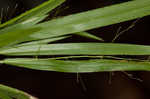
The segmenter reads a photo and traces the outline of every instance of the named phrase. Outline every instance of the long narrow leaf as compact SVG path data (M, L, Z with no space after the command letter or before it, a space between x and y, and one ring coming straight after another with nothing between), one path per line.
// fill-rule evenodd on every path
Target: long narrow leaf
M71 36L61 36L63 37L50 38L49 38L42 40L31 41L26 43L19 44L18 46L31 45L43 44L47 44L53 42L60 40L66 39L67 38Z
M37 33L36 33L31 37L37 38L41 38L57 36L72 33L79 32L88 30L92 29L109 25L126 21L150 15L150 0L136 0L128 2L119 4L106 7L93 10L85 12L67 16L62 18L56 19L46 22L37 25L38 27L42 27L43 29Z
M130 20L141 17L146 16L150 14L150 0L136 0L132 1L124 3L106 7L105 8L101 8L85 12L72 15L61 18L56 19L36 25L30 27L30 26L27 27L23 24L16 24L19 26L6 28L1 30L0 33L7 33L12 34L17 31L22 31L25 29L37 27L35 28L40 28L40 30L39 31L31 35L30 38L35 39L41 39L59 36L63 36L62 35L75 33L88 30L113 24ZM28 39L28 41L30 40L32 39Z
M25 16L18 21L23 21L29 19L33 17L40 16L47 14L49 14L47 13L54 9L58 6L64 2L66 1L64 0L49 0L47 1L39 6L38 6L35 8L30 10L23 15Z
M16 47L3 50L0 51L0 54L7 55L41 55L150 55L150 46L138 45L128 44L124 44L106 43L63 43L61 44L45 44L31 45Z
M21 15L5 23L0 25L0 28L5 26L9 24L11 24L18 20L20 21L18 21L19 24L16 24L12 26L10 26L0 30L0 47L6 47L6 46L18 43L25 41L34 40L32 37L32 39L28 36L35 32L38 32L40 28L38 27L34 27L30 26L40 21L48 15L44 15L46 14L53 9L65 1L66 0L48 0L48 1L35 8L30 10L25 13L24 13ZM23 22L21 23L20 23L19 22Z
M36 25L29 27L31 26L26 26L23 24L16 24L19 26L15 26L7 28L1 30L0 33L3 34L7 33L8 34L12 34L15 32L19 31L20 33L26 29L35 27L37 28L41 28L35 33L33 32L30 37L26 38L26 40L42 39L52 37L61 36L65 34L69 34L83 31L91 29L108 25L133 19L140 17L142 17L150 14L150 0L143 0L145 1L138 0L134 0L136 1L132 1L125 3L119 4L103 8L101 8L94 10L81 13L64 17L64 18L55 19L51 21L46 22ZM1 36L0 38L1 40Z
M138 62L130 61L112 60L103 59L87 60L77 60L79 61L71 60L73 61L66 60L62 60L44 59L36 59L26 58L20 59L22 58L19 58L15 59L6 59L0 62L3 63L13 65L20 67L29 68L29 69L42 70L50 71L65 72L76 73L95 72L113 71L132 71L132 70L136 71L141 70L150 71L150 62Z
M66 0L49 0L40 5L28 11L13 19L5 23L0 25L0 29L1 28L8 25L13 24L17 21L19 22L23 22L24 21L36 23L40 21L46 17L45 15L50 11L52 10L64 2ZM36 20L31 20L31 19L35 19Z

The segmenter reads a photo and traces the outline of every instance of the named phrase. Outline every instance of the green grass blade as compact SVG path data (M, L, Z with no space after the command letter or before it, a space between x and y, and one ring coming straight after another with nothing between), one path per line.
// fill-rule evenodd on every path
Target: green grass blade
M13 65L20 67L28 68L31 69L40 70L53 71L62 72L77 73L94 72L114 71L140 71L138 70L150 71L150 62L141 62L129 61L113 60L103 59L85 60L77 60L79 61L71 60L60 60L46 59L42 59L24 58L18 58L14 59L6 59L2 61L3 63Z
M17 21L18 22L29 21L30 19L30 23L31 21L31 19L36 19L36 24L38 22L42 20L46 17L45 14L47 14L47 13L55 8L64 2L66 0L49 0L40 5L28 11L13 19L7 22L0 25L0 28L4 27L8 25L13 24ZM35 23L35 20L33 21L32 22L34 22ZM36 18L39 17L41 18Z
M118 4L106 7L93 10L76 14L70 15L62 18L56 19L46 22L42 23L37 25L37 27L41 27L44 29L34 34L33 33L32 37L37 38L53 37L56 36L73 33L84 31L96 28L114 24L130 20L143 17L149 15L150 15L150 0L135 0L129 2Z
M2 91L3 94L4 92L3 96L4 94L6 98L1 98L4 99L38 99L31 96L24 92L17 89L12 88L4 85L0 84L0 95ZM12 98L9 98L10 97Z
M62 4L62 3L66 1L64 0L49 0L39 6L37 6L37 7L30 10L25 13L24 12L24 17L23 17L17 22L22 22L30 20L32 18L34 18L42 16L48 14L48 12L49 12L54 9L58 6ZM43 17L42 19L38 20L39 21L35 23L37 23L46 17L47 16Z
M39 31L40 28L27 28L29 29L18 30L10 32L2 33L0 35L0 47L3 48L1 47L6 47L12 45L25 41L27 38L30 39L28 36L33 33ZM4 30L5 32L5 29Z
M23 26L25 24L26 25L27 24L31 26L32 25L34 25L38 23L47 17L49 15L43 15L39 16L36 16L26 20L22 22ZM19 23L19 22L18 21L18 23Z
M32 41L25 43L23 43L16 46L19 46L32 45L42 44L46 44L60 40L66 39L67 38L71 36L61 36L63 37L50 38L42 40Z
M0 91L0 99L13 99L7 95L3 92Z
M5 49L6 50L0 50L0 54L7 55L41 55L150 55L150 46L138 45L129 44L125 44L107 43L64 43L60 44L46 44L30 45L17 47Z
M0 25L0 28L5 26L9 24L11 24L18 20L20 20L17 22L21 22L23 23L16 24L0 30L0 47L8 47L6 46L16 44L21 42L30 40L34 40L32 37L32 39L28 36L35 32L39 31L40 28L30 26L40 21L48 15L44 15L46 14L53 9L65 1L66 0L48 0L48 1L35 8L32 9L13 19L5 23Z
M20 32L22 34L23 31L26 30L34 28L38 28L36 33L34 32L30 34L30 37L27 37L25 40L27 41L39 39L43 39L53 37L61 36L66 34L70 34L84 31L95 28L113 24L126 21L145 16L150 14L150 0L134 0L136 1L132 1L115 5L97 9L85 12L72 15L68 16L62 18L54 19L50 21L35 25L30 26L30 24L22 24L25 22L16 25L5 28L0 31L0 34L5 34L6 33L10 35L12 35L16 32ZM20 38L20 37L16 38L16 40ZM2 39L3 35L0 39ZM8 41L6 39L4 40ZM6 38L8 37L4 37ZM22 42L21 40L20 42ZM13 40L12 41L13 43Z
M77 35L88 38L97 40L101 41L105 41L103 39L94 35L87 32L77 32L79 33L74 33Z

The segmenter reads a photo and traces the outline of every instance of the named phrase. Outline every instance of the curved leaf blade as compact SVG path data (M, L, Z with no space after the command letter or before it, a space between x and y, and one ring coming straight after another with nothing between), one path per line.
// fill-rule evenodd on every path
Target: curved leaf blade
M24 92L17 89L13 88L0 84L0 94L3 93L4 97L7 97L5 98L1 98L4 99L15 99L13 98L18 99L38 99L36 98L35 98L28 94Z

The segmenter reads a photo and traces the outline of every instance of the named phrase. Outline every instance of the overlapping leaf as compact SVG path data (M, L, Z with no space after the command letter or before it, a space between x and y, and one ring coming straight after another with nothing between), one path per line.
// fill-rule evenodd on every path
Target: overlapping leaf
M8 33L10 32L6 33L0 34L0 47L5 47L19 43L26 40L27 38L25 37L27 37L31 34L40 30L40 28L28 28L30 29L26 29L19 31L19 30L14 32ZM28 39L30 39L29 37Z
M39 38L52 37L67 34L83 31L92 29L105 26L130 20L141 17L143 17L150 14L150 0L134 0L136 1L132 1L125 3L119 4L107 7L97 9L85 12L67 16L62 18L56 19L46 22L36 25L37 27L41 27L44 28L40 31L30 36L34 38Z
M54 19L50 21L30 26L23 24L16 24L16 26L11 26L0 31L1 35L6 33L11 34L12 32L12 34L18 31L20 31L20 33L26 29L33 28L39 28L39 31L30 35L26 40L30 41L29 40L41 39L60 36L67 34L71 34L74 33L88 30L113 24L126 21L145 16L150 14L150 0L143 0L145 1L138 0L134 0L136 1L132 1L125 3L119 4L103 8L101 8L85 12L67 16L62 18ZM8 37L7 39L9 39ZM7 43L7 40L6 41Z
M28 36L34 33L39 31L42 28L38 27L32 27L32 25L33 25L45 18L47 16L46 14L50 11L55 8L59 5L63 3L66 0L48 0L48 1L35 8L32 9L13 19L5 23L0 25L0 29L1 28L10 24L15 24L13 25L8 27L4 27L6 28L0 30L0 47L5 47L9 45L16 44L21 42L30 40L34 40L32 37L32 39ZM14 23L17 21L18 24Z
M66 0L48 0L48 1L37 7L3 24L0 24L0 55L11 55L15 56L24 55L36 55L34 56L43 55L68 55L78 57L77 55L81 55L83 57L93 55L94 59L89 58L86 60L66 60L68 59L62 60L57 60L61 57L43 59L33 58L15 58L5 59L0 61L1 64L7 64L30 69L41 70L62 72L77 73L93 72L114 71L118 71L125 70L129 71L134 70L138 71L139 70L150 71L150 62L145 60L141 61L120 60L106 59L95 59L99 55L143 55L150 55L150 46L127 44L98 43L73 43L51 44L47 43L63 39L69 36L65 36L63 35L77 33L78 35L94 39L101 40L102 39L86 32L82 32L88 30L97 28L122 22L150 15L150 0L136 0L128 2L107 7L71 15L63 17L49 21L38 24L36 24L45 18L47 13L65 1ZM37 99L19 90L2 85L0 85L0 98L5 99ZM26 43L23 41L31 41Z

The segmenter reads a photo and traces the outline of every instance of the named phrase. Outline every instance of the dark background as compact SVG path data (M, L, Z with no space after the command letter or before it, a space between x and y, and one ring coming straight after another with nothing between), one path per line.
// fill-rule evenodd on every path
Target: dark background
M1 65L0 70L0 83L23 90L41 99L150 99L150 77L149 79L150 72L141 72L143 71L137 72L126 72L114 72L113 77L109 72L98 73L80 74L81 79L77 80L77 74L52 72L32 70L14 67L6 65ZM148 16L140 19L133 28L126 32L117 39L116 42L125 43L139 44L148 45L150 44L149 33L150 17ZM32 8L41 3L45 0L0 0L0 10L2 14L3 23L4 22L14 17L27 10ZM69 7L57 15L61 16L70 14L89 10L117 3L125 2L128 0L69 0L60 7ZM104 38L105 42L111 42L114 37L117 30L121 25L122 30L127 28L134 21L130 21L109 26L98 29L88 31L100 37ZM65 42L71 41L74 42L78 42L82 41L84 42L89 41L94 42L96 41L75 36L75 39L71 38ZM49 16L52 17L54 12ZM141 56L144 58L147 56ZM132 78L129 74L132 74ZM143 81L139 81L139 79Z

